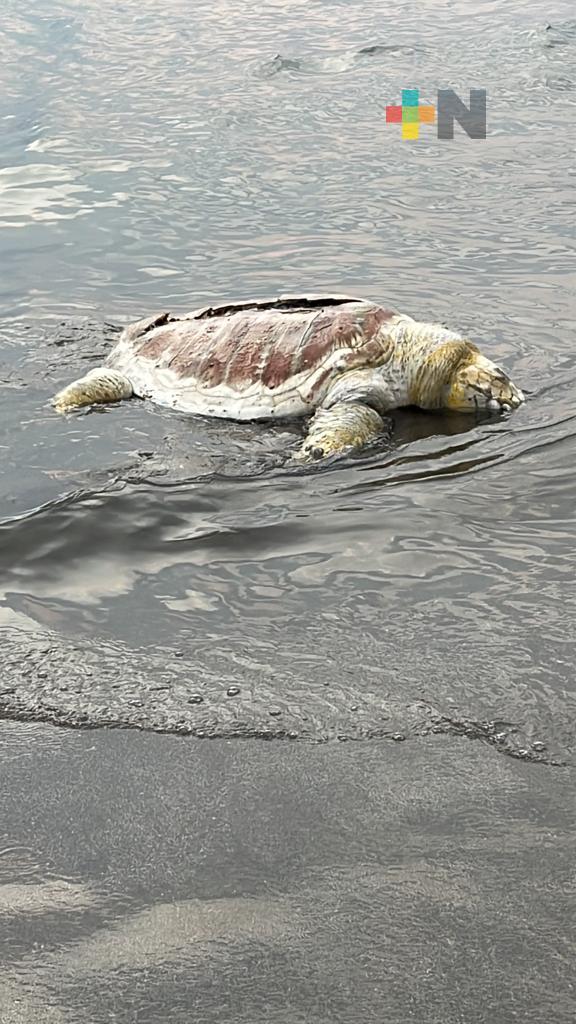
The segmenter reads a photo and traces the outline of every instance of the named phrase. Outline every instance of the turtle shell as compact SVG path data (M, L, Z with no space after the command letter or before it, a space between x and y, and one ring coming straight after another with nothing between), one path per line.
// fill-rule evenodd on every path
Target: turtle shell
M310 295L231 303L219 306L208 306L179 317L164 312L126 327L107 364L128 376L136 394L183 411L243 420L302 415L313 410L321 402L335 376L349 369L377 365L386 359L386 344L378 334L380 327L396 314L366 300L347 296Z

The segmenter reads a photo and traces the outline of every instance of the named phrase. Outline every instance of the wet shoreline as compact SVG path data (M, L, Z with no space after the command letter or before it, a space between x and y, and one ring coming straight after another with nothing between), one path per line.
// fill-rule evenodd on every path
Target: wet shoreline
M202 1021L331 1023L335 1020L398 1024L476 1024L573 1020L575 993L569 971L574 830L572 773L501 758L487 747L444 736L400 744L305 745L177 738L119 730L71 731L47 726L3 723L0 727L3 786L0 802L3 838L0 854L0 943L4 963L0 985L0 1018L4 1024L30 1024L40 1014L52 1024L122 1020L123 1024Z

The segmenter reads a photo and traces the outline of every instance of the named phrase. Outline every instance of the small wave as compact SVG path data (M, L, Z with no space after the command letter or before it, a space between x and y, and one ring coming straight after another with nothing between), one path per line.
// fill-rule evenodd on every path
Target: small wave
M231 674L206 671L195 661L187 664L180 651L145 656L89 643L75 644L47 633L35 637L17 630L4 630L3 646L10 684L0 685L0 718L23 721L42 721L71 728L119 727L208 738L248 738L272 740L304 740L308 742L382 740L401 742L411 738L438 735L458 735L485 742L506 756L555 766L569 763L549 750L547 743L536 741L516 723L498 720L477 722L453 711L445 712L423 700L399 700L377 692L360 692L351 680L329 677L326 690L307 688L307 699L293 700L295 694L275 686L275 676L261 678L258 688L238 678L238 670L245 662L251 673L253 665L242 657Z
M371 60L404 55L412 55L420 49L412 46L388 44L374 44L356 50L333 54L323 57L310 56L301 58L297 57L288 57L278 54L268 60L261 63L255 71L256 78L271 78L283 73L293 73L306 75L339 74L350 71L364 63Z
M545 47L551 49L560 47L573 46L576 42L576 21L571 20L555 24L549 23L545 25L543 42Z

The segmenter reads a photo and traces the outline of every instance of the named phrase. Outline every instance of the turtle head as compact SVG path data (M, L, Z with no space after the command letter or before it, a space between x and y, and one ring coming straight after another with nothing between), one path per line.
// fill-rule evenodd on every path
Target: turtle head
M426 409L444 409L467 413L480 411L495 412L506 412L521 405L524 400L523 395L501 368L485 357L471 341L439 326L412 322L402 325L402 346L409 379L408 397L411 403Z
M472 344L462 360L454 367L443 389L442 406L447 409L460 412L474 412L478 411L497 412L505 412L518 407L524 402L524 396L521 390L517 388L503 370L480 353Z

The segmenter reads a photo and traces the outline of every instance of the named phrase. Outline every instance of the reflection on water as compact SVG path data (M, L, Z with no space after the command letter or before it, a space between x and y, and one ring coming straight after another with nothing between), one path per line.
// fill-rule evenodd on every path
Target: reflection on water
M271 3L102 2L7 0L3 24L0 112L5 142L0 181L3 322L0 355L4 470L0 623L13 676L0 695L5 713L74 723L104 721L215 735L232 733L319 738L467 731L517 755L569 759L574 751L574 686L569 669L574 643L574 395L571 161L564 127L574 115L574 23L569 5L557 0L544 18L529 2L486 3L472 13L467 2L433 6L433 17L409 18L405 4ZM466 331L505 366L529 394L528 404L509 420L485 421L402 412L395 417L393 437L367 452L322 468L291 470L284 456L297 445L301 426L209 423L136 403L62 421L46 405L50 393L109 350L118 324L155 308L185 309L216 298L322 289L362 294ZM490 122L487 141L440 143L428 128L416 145L402 142L382 111L410 83L432 100L448 65L460 94L475 85L488 89Z

